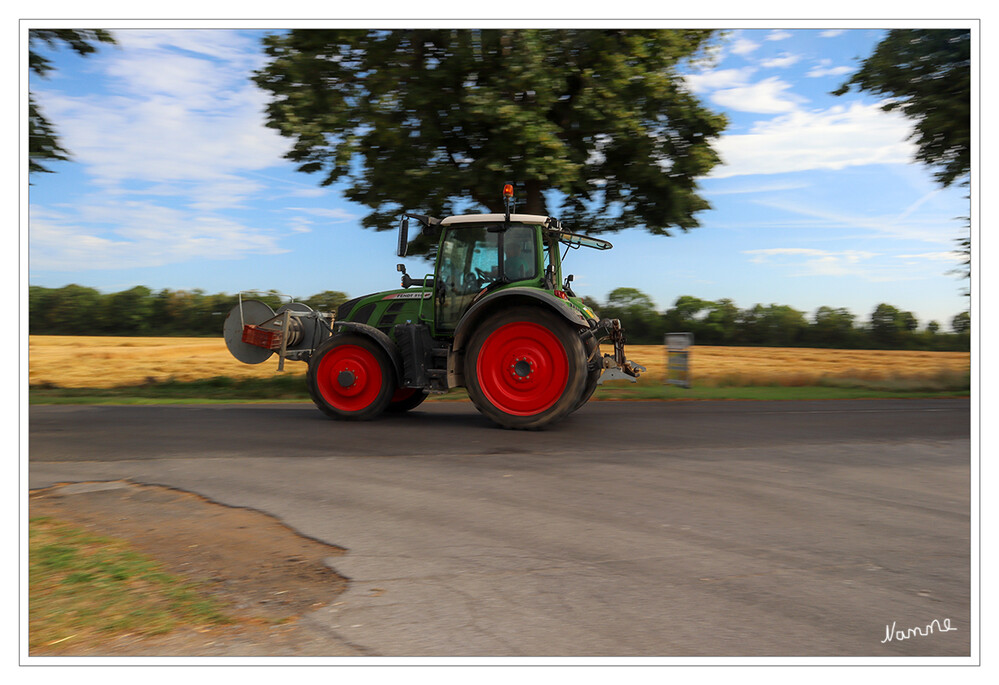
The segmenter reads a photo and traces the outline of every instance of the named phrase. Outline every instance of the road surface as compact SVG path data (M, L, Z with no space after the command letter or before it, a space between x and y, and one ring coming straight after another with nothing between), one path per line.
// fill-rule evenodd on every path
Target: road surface
M970 655L970 409L968 400L879 400L811 402L591 402L566 421L543 433L496 429L465 402L426 403L412 414L365 423L334 423L308 404L30 408L30 487L64 482L126 479L190 490L222 503L266 511L302 533L349 550L333 564L352 584L337 603L303 619L366 655L401 656L966 656Z

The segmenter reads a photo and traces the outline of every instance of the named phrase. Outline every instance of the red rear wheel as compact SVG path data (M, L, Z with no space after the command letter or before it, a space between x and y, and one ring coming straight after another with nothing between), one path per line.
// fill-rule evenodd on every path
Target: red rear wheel
M501 326L487 338L480 349L476 365L476 374L481 390L490 403L502 412L515 416L532 416L543 412L553 406L565 390L568 379L568 358L561 342L552 332L534 322L518 321Z
M309 379L310 394L319 408L334 418L362 420L372 418L383 412L392 397L395 387L394 372L384 352L373 342L361 336L351 335L333 336L319 348L310 360Z
M465 379L470 398L480 411L499 424L511 428L536 429L562 418L574 409L580 398L586 378L585 353L580 337L561 316L543 308L521 307L497 313L485 320L471 337L465 357Z

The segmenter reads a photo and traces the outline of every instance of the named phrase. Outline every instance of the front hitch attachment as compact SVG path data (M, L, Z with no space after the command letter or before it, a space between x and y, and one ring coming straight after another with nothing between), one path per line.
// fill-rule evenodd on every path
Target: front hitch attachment
M625 359L624 349L625 337L619 319L602 319L598 325L598 329L606 329L607 336L614 346L614 355L604 354L602 361L603 370L597 384L601 384L606 381L617 380L626 380L635 383L642 372L646 371L645 367Z

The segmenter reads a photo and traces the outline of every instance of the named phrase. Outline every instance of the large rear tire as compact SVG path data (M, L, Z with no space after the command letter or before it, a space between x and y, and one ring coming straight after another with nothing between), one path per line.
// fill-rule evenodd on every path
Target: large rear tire
M503 427L517 429L539 429L565 417L577 406L587 379L584 345L575 330L558 314L539 308L519 307L497 313L485 320L471 337L465 357L464 375L469 396L479 411Z
M366 337L354 334L334 335L319 347L310 359L308 375L308 386L310 394L317 407L332 418L340 420L370 420L381 414L389 404L396 389L395 371L387 355L378 344Z

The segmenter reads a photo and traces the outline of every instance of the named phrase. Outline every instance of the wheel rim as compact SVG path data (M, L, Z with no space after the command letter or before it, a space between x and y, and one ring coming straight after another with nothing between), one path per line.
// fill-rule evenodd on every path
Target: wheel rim
M475 365L480 388L491 404L505 413L518 416L529 416L541 413L553 406L562 395L568 382L569 372L568 357L563 345L552 332L540 325L528 322L514 322L501 327L488 336L481 348Z
M381 390L383 380L381 367L377 359L368 349L354 345L341 345L327 352L320 361L316 376L318 389L324 400L333 408L343 411L360 411L371 405L377 398Z

